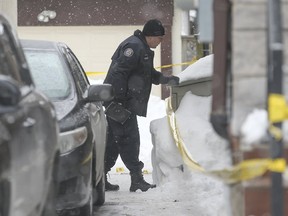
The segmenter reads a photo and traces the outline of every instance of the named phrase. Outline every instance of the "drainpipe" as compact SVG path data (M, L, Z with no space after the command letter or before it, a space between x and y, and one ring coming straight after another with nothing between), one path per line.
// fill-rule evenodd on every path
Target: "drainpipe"
M282 69L283 63L283 52L282 31L281 8L281 0L267 0L268 16L268 42L267 47L268 51L267 68L267 80L268 99L271 94L277 94L282 95L283 93L282 87L283 73ZM271 198L271 216L284 216L284 192L282 174L281 172L271 172L271 192L270 196ZM277 139L273 136L271 136L270 149L270 155L272 159L278 159L283 158L283 138ZM280 122L272 125L282 131L282 123ZM268 105L268 113L270 111Z
M213 11L214 9L214 48L213 46L214 58L213 72L212 83L212 108L210 116L210 121L216 133L222 137L228 139L228 113L227 106L226 102L228 85L226 84L231 80L230 54L231 50L230 49L230 36L231 26L230 22L231 18L231 6L229 0L214 0ZM230 90L228 93L232 94Z
M232 91L231 52L231 4L230 0L214 0L214 4L213 8L214 12L214 59L212 83L212 105L210 117L210 121L215 132L223 138L229 141L233 152L235 153L236 149L234 149L237 145L237 141L230 137L229 130L229 122L231 113L232 95ZM244 195L242 183L229 185L229 195L230 207L228 215L239 216L245 215L245 208ZM237 158L231 154L234 163L241 159L238 153Z

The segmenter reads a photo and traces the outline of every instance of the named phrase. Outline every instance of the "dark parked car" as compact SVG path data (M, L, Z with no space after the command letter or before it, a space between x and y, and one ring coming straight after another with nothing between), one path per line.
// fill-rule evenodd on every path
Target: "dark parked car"
M102 105L102 101L107 101L112 99L113 95L112 89L110 85L90 85L85 73L81 65L69 47L63 43L57 42L27 40L23 40L22 45L32 71L33 78L37 87L49 97L55 105L61 133L60 136L60 146L59 189L58 196L56 201L59 214L71 213L83 216L88 215L92 215L93 205L102 205L105 201L105 188L104 159L106 143L106 131L107 125Z
M0 15L0 216L47 216L56 215L55 207L53 203L56 187L55 182L57 163L57 156L59 155L58 136L59 132L55 109L53 105L44 94L37 91L34 86L24 54L16 35L6 19Z

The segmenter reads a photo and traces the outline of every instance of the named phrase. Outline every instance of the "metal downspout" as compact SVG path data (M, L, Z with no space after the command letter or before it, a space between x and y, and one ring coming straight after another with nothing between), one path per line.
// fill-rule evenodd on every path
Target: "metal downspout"
M267 49L268 53L267 64L267 79L268 93L267 95L269 99L271 94L277 94L282 95L283 93L282 85L283 75L283 49L282 28L281 5L281 0L267 0L268 22L268 30L267 34L268 38ZM282 173L273 171L271 174L271 216L280 216L284 215L284 191ZM283 138L277 139L272 134L270 145L270 154L272 159L276 159L283 158ZM272 125L282 131L282 122L275 123ZM268 105L268 112L272 112L271 111Z
M215 0L213 5L214 15L214 48L213 46L214 54L213 76L212 85L212 108L210 116L210 121L216 133L222 137L228 139L228 132L227 125L228 127L227 109L226 100L227 96L227 92L228 70L230 70L230 32L231 6L229 0Z

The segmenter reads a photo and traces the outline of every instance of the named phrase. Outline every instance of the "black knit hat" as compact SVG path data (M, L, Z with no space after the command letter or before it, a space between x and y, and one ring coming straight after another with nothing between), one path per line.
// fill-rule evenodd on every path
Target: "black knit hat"
M156 19L152 19L152 20L147 21L145 25L144 26L142 31L145 36L161 36L165 35L165 31L163 26L161 22L160 21Z

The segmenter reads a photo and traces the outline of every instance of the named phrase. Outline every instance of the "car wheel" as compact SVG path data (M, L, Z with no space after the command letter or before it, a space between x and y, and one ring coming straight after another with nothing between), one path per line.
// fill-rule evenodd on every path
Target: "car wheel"
M94 186L92 185L94 185L93 176L93 166L92 164L90 172L91 176L90 185L90 194L88 202L83 206L79 208L80 212L79 210L79 215L77 216L93 216L93 190ZM92 162L93 164L93 159Z
M89 199L86 204L80 207L72 209L67 209L62 212L61 212L57 215L62 216L93 216L93 198L92 193L93 189L92 184L92 180L91 182L91 192L89 198Z
M80 208L80 212L79 216L92 216L93 214L93 204L92 193L88 201L84 206Z
M97 184L96 188L97 198L97 202L96 200L95 205L100 206L104 204L105 200L105 173L103 173L102 177L99 183Z

